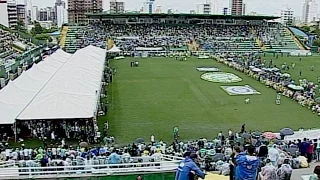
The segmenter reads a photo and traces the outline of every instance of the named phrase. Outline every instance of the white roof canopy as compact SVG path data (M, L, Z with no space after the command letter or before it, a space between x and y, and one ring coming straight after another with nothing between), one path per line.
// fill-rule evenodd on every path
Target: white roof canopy
M24 72L16 79L14 81L10 81L4 88L0 90L0 124L13 124L18 116L26 107L37 94L44 86L53 75L71 56L71 54L66 53L61 50L54 53L43 61L42 61L37 64L33 65L33 67L28 70Z
M95 116L97 105L99 99L105 61L105 50L93 46L89 46L80 50L79 50L57 71L24 109L16 119L20 120L49 119L69 119L88 118L92 118Z

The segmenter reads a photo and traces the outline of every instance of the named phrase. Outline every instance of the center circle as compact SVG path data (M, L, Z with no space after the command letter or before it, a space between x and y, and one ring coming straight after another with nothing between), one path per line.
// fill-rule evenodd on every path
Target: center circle
M243 95L247 94L251 94L255 91L250 88L241 86L237 87L233 86L235 87L230 87L226 88L226 90L235 94L245 94Z
M206 73L202 75L201 74L201 79L212 82L219 83L228 83L239 82L243 80L239 77L231 73L217 72L213 72L215 73Z

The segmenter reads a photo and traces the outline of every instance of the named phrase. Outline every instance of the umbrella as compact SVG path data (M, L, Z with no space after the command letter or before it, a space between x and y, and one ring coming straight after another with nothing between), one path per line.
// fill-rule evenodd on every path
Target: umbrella
M292 76L290 74L286 73L282 74L282 77L285 77L290 78Z
M144 139L142 138L138 138L134 141L137 143L141 143L144 142Z
M289 86L288 84L288 88L299 91L302 90L303 90L305 89L301 86L297 86L293 84L290 84Z
M318 103L320 102L320 97L319 97L314 100Z
M247 139L251 138L251 134L245 133L244 133L240 136L243 138Z
M261 133L262 132L256 131L251 134L254 136L261 136L263 134Z
M258 68L253 68L252 71L255 72L261 72L262 70Z
M288 128L282 128L284 129L280 130L280 135L284 136L293 135L294 133L294 131L292 129Z
M267 139L272 140L270 139L275 139L276 138L276 134L275 134L271 132L265 132L264 134L263 132L263 136Z
M86 142L82 142L78 145L81 147L88 147L88 143Z

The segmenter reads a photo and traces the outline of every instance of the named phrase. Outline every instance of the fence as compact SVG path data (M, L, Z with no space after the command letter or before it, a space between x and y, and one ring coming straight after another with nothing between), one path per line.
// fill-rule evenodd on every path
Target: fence
M34 179L43 178L71 178L94 177L119 176L137 174L147 174L168 172L172 172L176 169L178 164L182 158L166 155L162 155L161 161L157 162L137 163L113 164L94 165L76 166L59 166L37 167L21 167L13 166L13 164L8 163L8 165L3 164L0 170L0 179L25 179L30 178ZM129 178L112 178L110 179L127 179Z

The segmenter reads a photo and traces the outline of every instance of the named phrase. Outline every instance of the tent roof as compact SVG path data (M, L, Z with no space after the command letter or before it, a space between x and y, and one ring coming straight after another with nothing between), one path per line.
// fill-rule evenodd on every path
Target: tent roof
M105 61L105 50L93 46L89 46L80 50L79 50L59 69L39 92L17 118L19 120L50 119L66 119L89 118L93 118L95 115L98 100L100 95L100 91L102 83L103 72Z
M53 75L71 56L71 54L66 53L61 50L58 50L43 61L39 63L32 66L32 68L22 73L18 78L13 81L10 81L0 92L0 124L13 124L18 116L26 107L44 86Z
M110 50L107 51L110 52L121 52L121 51L118 47L117 48L115 44Z

